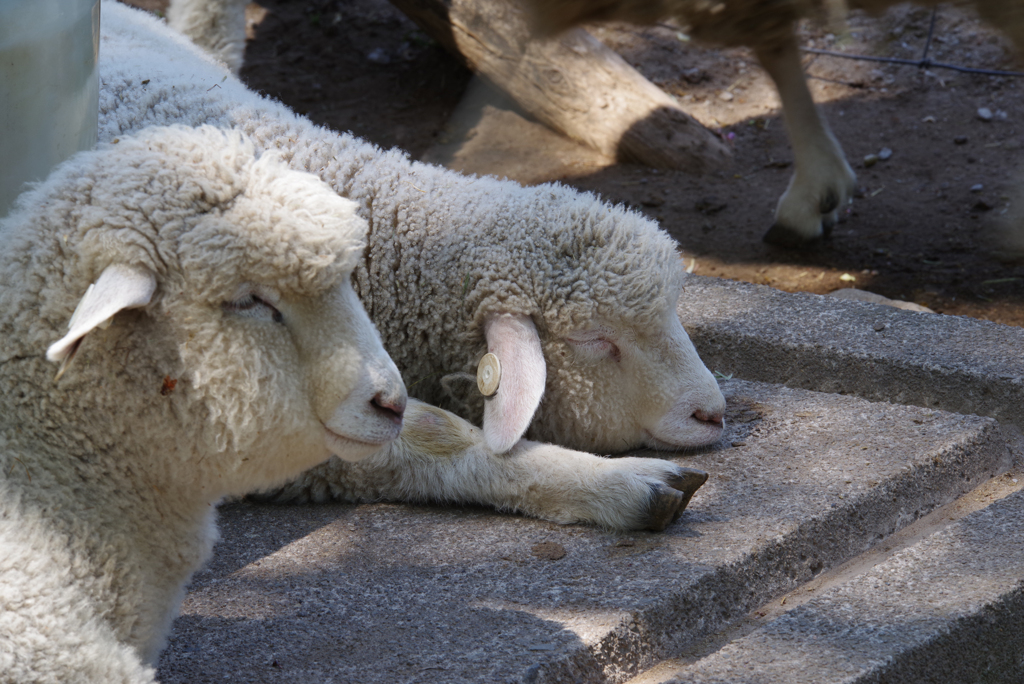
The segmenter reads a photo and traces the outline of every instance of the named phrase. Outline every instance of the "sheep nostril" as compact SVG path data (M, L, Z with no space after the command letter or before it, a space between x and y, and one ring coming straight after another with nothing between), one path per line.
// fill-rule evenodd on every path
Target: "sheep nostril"
M723 425L723 415L720 413L710 413L702 410L698 410L693 413L693 417L699 421L721 426Z
M393 400L382 394L375 395L370 403L380 412L397 422L401 422L405 410L406 404L404 399Z

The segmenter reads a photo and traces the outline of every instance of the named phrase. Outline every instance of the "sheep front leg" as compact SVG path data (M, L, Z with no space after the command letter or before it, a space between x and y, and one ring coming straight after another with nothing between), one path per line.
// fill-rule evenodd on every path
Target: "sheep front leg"
M409 400L400 438L381 452L360 463L346 463L335 457L280 490L252 498L280 503L335 500L352 501L379 500L483 504L564 524L582 522L619 530L638 529L663 530L680 516L695 491L706 481L708 474L660 459L640 458L606 458L522 439L504 454L488 449L482 430L450 413L421 402Z
M248 0L170 0L167 15L169 25L187 36L197 45L222 62L237 76L243 63L246 37L245 32L245 10Z
M840 146L814 103L803 73L795 37L791 34L784 43L770 47L761 47L756 50L757 57L775 83L781 99L787 132L794 152L795 171L788 187L777 205L774 224L763 238L766 242L787 247L804 246L828 235L838 218L838 211L848 203L854 189L855 175L846 160Z

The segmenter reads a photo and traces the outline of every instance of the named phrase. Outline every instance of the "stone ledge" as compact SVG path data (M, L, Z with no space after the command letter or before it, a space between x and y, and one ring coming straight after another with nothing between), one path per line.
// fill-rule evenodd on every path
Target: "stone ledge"
M620 682L873 544L1008 467L1011 456L995 420L733 380L722 387L730 398L729 433L719 448L678 459L713 473L678 523L664 533L613 534L582 526L562 526L473 508L437 508L392 504L285 507L234 505L222 509L223 536L210 567L197 574L160 665L160 681L335 682ZM554 544L565 549L564 557L549 553Z
M707 367L735 377L831 393L850 394L869 399L989 416L1024 430L1024 329L967 318L905 311L886 306L803 293L788 293L768 287L708 277L689 276L677 311Z
M753 682L760 684L918 684L922 682L1020 682L1024 650L1024 492L1018 492L969 515L885 561L854 580L833 589L665 679L644 679L650 682L707 684Z

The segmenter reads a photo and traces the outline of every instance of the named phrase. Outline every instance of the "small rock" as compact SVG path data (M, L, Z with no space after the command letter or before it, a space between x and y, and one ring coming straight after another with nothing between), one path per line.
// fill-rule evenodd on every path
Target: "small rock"
M385 50L381 48L376 48L367 55L367 59L372 62L378 64L389 64L391 60L389 56Z
M976 114L978 119L985 122L989 122L993 120L994 116L991 110L985 107L982 107L977 110Z
M978 212L984 212L989 211L994 208L994 207L984 200L979 199L972 207L971 211Z
M656 194L651 194L641 200L641 204L648 207L657 207L661 206L665 203L665 199L663 196Z
M887 327L885 323L879 321L879 322L874 323L873 328L875 332L881 332Z
M740 440L735 441L731 442L731 446L734 447L739 447L747 445L746 441Z
M982 184L976 184L970 187L970 192L975 193L980 192L984 189L984 185Z
M954 143L957 145L965 145L968 141L968 137L961 135L954 138Z
M879 156L875 154L869 154L864 157L864 165L867 169L873 166L879 161Z
M718 96L721 100L728 102L732 101L734 98L733 94L729 91L721 91Z
M694 209L706 215L713 215L727 208L727 204L714 198L704 198L695 203Z
M532 546L531 550L533 555L543 560L547 560L554 561L563 558L566 554L566 550L562 545L555 542L541 542Z
M882 148L878 154L878 160L885 161L891 158L893 153L890 148Z
M683 77L689 84L698 84L710 80L710 76L708 72L700 68L696 67L683 71Z

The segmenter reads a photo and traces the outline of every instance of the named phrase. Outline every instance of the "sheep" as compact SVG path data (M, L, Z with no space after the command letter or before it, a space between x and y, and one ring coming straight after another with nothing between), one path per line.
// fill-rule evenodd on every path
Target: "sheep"
M861 9L877 14L901 0L524 0L539 34L550 34L590 21L615 20L644 24L672 18L685 25L692 38L727 46L748 46L754 49L756 56L776 85L782 104L787 132L794 150L795 172L776 207L774 224L764 236L766 242L786 247L805 247L827 236L853 195L856 178L829 126L816 108L804 77L792 24L802 16L841 22L847 9ZM981 16L1005 31L1020 48L1024 48L1024 4L1002 0L971 0ZM1024 253L1024 221L1018 230L1011 230L1005 240L1012 251ZM940 0L914 0L919 4L935 6Z
M369 226L367 253L354 272L354 286L415 398L460 415L440 419L426 407L420 412L425 430L448 424L456 443L466 447L448 466L405 458L394 448L377 459L397 459L381 468L390 473L411 467L425 484L431 467L446 484L412 490L397 486L389 497L472 501L564 521L600 522L611 527L663 527L675 518L700 477L662 459L620 460L615 466L582 452L620 452L639 447L667 448L698 447L714 442L723 430L724 399L713 376L701 362L674 310L685 276L674 242L656 225L636 213L556 184L530 188L490 178L470 178L433 166L412 162L401 151L382 151L361 140L319 128L285 108L250 91L188 41L146 14L109 2L104 5L101 51L100 140L109 140L153 124L213 125L243 131L261 149L271 149L293 168L317 174L341 195L353 200ZM580 461L618 481L625 477L634 493L625 498L611 495L620 485L599 486L601 505L613 509L595 517L590 509L573 513L545 512L544 505L501 496L491 501L475 472L497 474L494 463L505 453L541 463L552 449L561 458ZM326 491L351 501L381 496L378 486L345 464L307 478L307 498ZM473 375L485 352L496 353L502 368L497 394L486 400L474 386ZM523 436L561 446L519 443ZM326 487L322 477L342 478Z
M351 286L351 272L362 255L367 227L353 206L313 176L288 169L271 153L259 154L241 133L213 128L154 128L72 158L23 196L0 226L0 551L0 682L149 682L190 576L209 556L216 536L214 506L221 498L281 483L333 455L358 461L398 437L407 391Z

